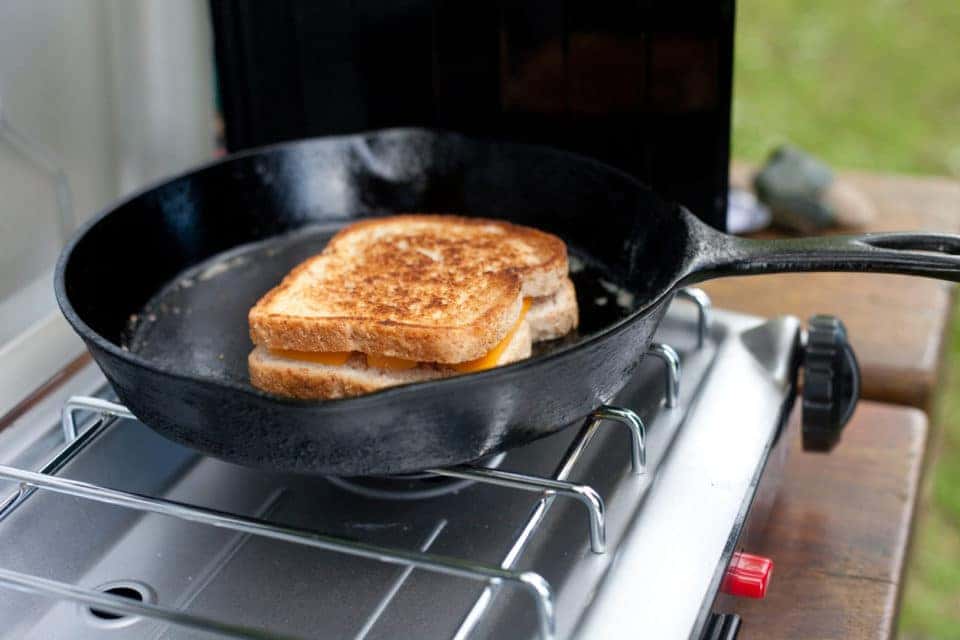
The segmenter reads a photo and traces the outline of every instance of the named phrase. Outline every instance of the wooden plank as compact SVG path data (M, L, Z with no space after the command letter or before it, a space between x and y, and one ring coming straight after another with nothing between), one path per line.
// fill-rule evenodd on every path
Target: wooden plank
M946 328L950 325L954 286L939 281L899 276L870 274L784 274L779 275L724 279L706 283L703 287L711 296L716 306L740 310L764 316L791 314L804 319L816 313L830 313L838 316L846 323L864 374L863 397L929 409L938 376ZM845 173L843 178L858 186L878 206L878 218L870 231L925 230L960 233L960 183L944 179ZM736 184L748 183L749 167L735 165L730 180ZM772 237L777 234L766 232L757 237Z
M797 316L804 322L815 313L835 314L845 323L863 373L862 397L928 409L938 378L945 333L950 321L953 302L952 286L938 281L899 276L868 274L821 274L817 273L729 278L707 283L703 286L717 307L735 309L767 317L789 314Z
M950 232L960 232L960 181L948 178L847 171L839 174L840 178L863 191L877 207L878 218L869 230L878 231L896 231L919 230ZM731 186L746 188L750 184L755 168L747 164L734 162L731 167L730 178Z
M776 565L766 599L762 600L727 599L724 604L744 618L741 639L890 638L896 627L897 607L916 502L927 435L927 419L920 410L862 401L836 450L827 455L805 453L800 448L797 411L792 418L792 446L782 485L758 547L746 551L771 557Z

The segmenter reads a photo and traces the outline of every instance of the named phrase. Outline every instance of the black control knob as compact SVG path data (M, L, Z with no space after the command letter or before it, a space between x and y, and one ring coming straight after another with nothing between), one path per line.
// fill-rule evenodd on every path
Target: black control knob
M804 377L802 425L803 447L807 451L830 452L839 440L841 432L853 413L860 394L860 370L847 336L846 328L840 320L832 316L818 315L810 318L803 363Z
M710 618L705 626L701 640L734 640L738 637L741 626L741 620L739 616L735 614L723 613L711 613Z

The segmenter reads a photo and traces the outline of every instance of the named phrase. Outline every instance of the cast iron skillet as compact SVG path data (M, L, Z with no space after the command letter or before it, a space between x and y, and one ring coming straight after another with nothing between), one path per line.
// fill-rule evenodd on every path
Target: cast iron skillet
M644 354L676 288L717 276L794 271L873 271L920 275L957 281L960 274L960 236L901 233L775 241L744 241L712 230L680 206L665 203L631 177L594 161L545 148L471 140L455 134L406 129L288 143L234 156L155 186L110 209L85 226L63 251L56 273L56 295L65 316L82 337L122 401L146 424L173 440L229 461L263 468L316 474L359 475L404 472L468 461L534 440L575 422L620 390ZM357 398L322 402L290 401L258 391L248 383L246 359L250 349L247 310L295 264L320 250L339 227L361 217L408 212L451 212L506 219L558 234L570 247L582 318L579 333L544 348L538 357L489 371L395 388Z

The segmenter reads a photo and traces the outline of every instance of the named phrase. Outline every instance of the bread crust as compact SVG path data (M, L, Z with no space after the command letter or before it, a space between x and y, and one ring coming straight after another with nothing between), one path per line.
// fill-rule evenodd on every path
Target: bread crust
M528 312L527 319L531 327L532 338L533 342L556 339L567 334L578 326L579 318L579 313L574 284L568 277L552 296L534 298Z

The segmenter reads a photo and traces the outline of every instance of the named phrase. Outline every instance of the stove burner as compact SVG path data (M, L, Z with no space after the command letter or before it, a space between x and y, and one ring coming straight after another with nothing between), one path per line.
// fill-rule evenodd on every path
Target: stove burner
M474 483L474 480L445 477L430 473L409 473L386 476L352 477L348 478L333 476L325 478L333 485L344 490L367 498L393 500L417 500L434 498L456 492ZM493 469L499 466L506 454L501 453L476 462L477 466Z
M99 586L96 590L104 594L127 599L135 603L155 604L156 600L156 594L151 588L141 582L130 580L122 580L112 582ZM138 616L116 612L94 606L88 606L85 610L88 622L102 628L116 628L129 625L140 619Z
M137 601L143 601L143 596L139 591L129 587L124 587L114 587L104 590L105 593L118 596L123 597ZM126 616L91 607L89 610L94 617L105 620L115 620L124 618Z

